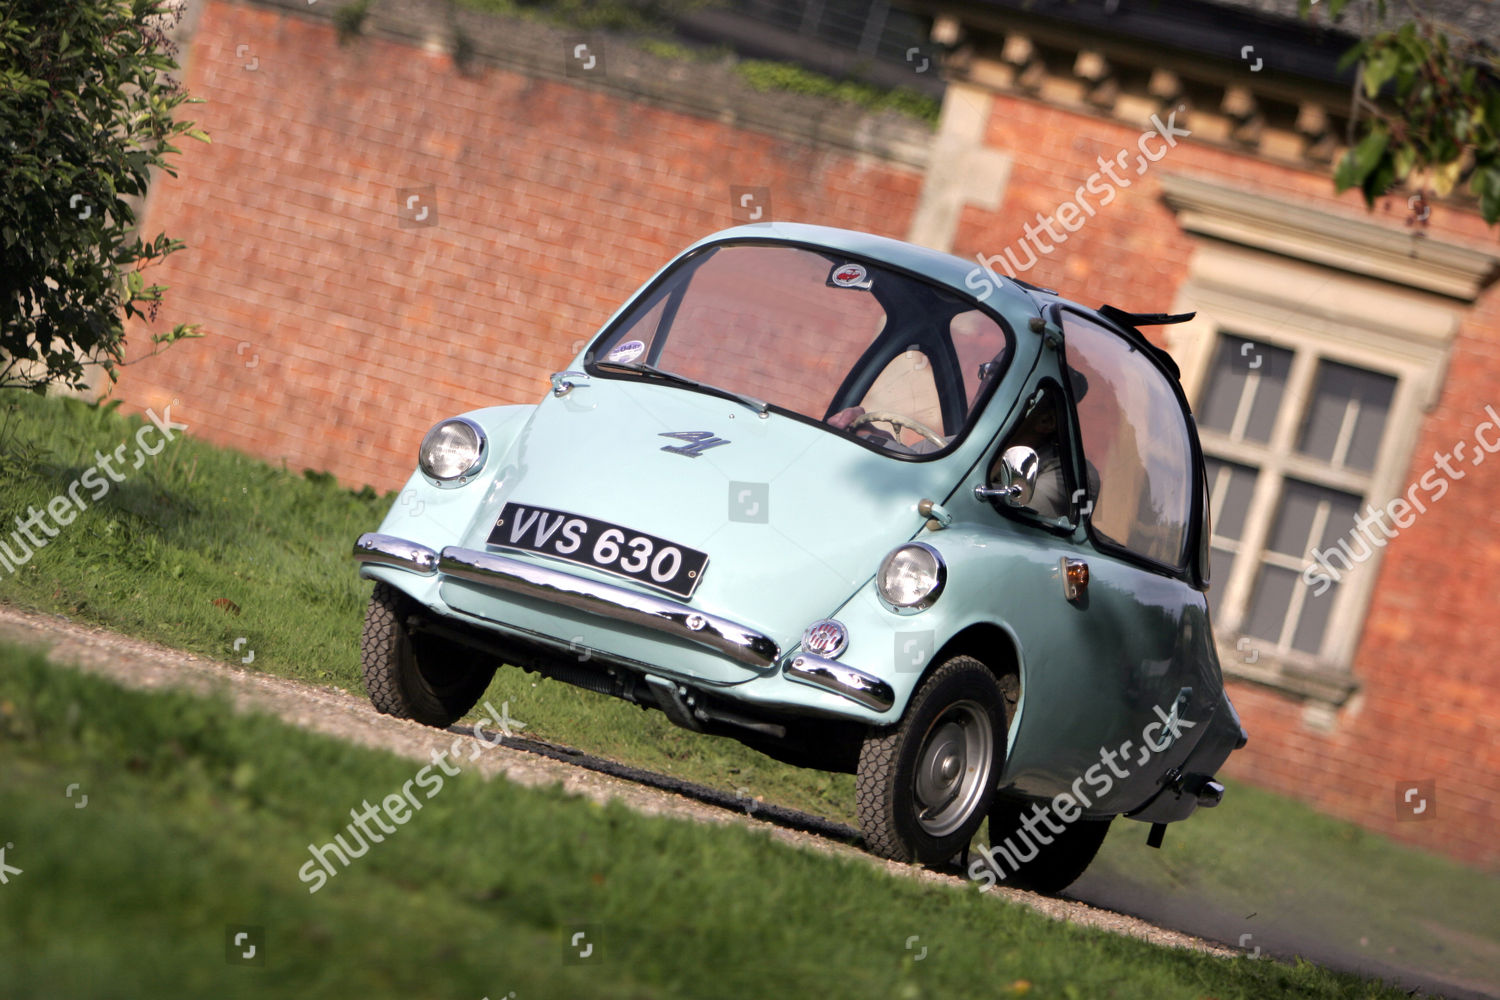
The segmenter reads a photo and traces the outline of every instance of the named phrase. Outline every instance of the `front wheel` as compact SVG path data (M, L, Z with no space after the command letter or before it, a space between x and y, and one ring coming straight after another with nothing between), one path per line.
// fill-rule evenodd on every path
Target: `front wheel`
M1056 894L1080 877L1092 861L1101 847L1112 821L1077 818L1073 822L1060 824L1049 816L1037 817L1037 808L1047 813L1047 806L1001 798L996 801L990 813L989 835L991 864L1006 869L997 873L1002 884L1048 894Z
M920 686L897 725L871 731L863 741L856 774L857 810L866 845L873 853L894 860L939 864L965 848L988 812L1003 761L1004 718L1003 692L993 673L980 660L960 655L945 662Z
M458 644L430 636L414 636L406 621L417 604L404 594L384 582L377 582L367 610L361 642L362 673L373 705L379 712L441 728L449 727L471 709L488 686L495 668L474 666L471 654Z

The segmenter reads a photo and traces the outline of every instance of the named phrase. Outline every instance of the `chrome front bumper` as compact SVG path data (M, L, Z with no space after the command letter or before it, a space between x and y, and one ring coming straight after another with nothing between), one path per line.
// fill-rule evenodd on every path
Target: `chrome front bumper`
M355 543L353 556L357 562L391 566L426 576L435 573L438 567L438 554L431 549L399 537L376 533L364 533Z
M359 562L393 567L424 576L440 574L658 631L680 640L700 645L757 669L770 666L782 657L778 644L769 637L724 618L672 601L501 555L451 546L438 552L403 538L368 532L356 541L352 556ZM894 705L894 692L887 682L841 663L804 652L784 666L786 678L831 692L882 713Z
M357 539L352 556L359 562L390 566L427 576L436 573L481 584L526 597L538 599L669 634L675 638L704 646L748 666L764 668L780 659L780 648L771 638L733 622L677 602L591 580L505 556L450 546L440 552L391 535L368 533Z
M891 708L895 699L891 685L880 679L833 660L807 653L800 653L785 666L784 673L788 678L833 692L876 711L883 712Z

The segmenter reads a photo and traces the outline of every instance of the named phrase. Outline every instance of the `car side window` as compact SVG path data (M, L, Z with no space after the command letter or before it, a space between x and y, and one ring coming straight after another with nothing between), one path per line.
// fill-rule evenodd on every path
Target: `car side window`
M1136 347L1119 335L1089 320L1064 312L1063 317L1064 340L1070 383L1078 416L1082 454L1099 479L1096 492L1091 480L1091 528L1104 540L1174 568L1183 565L1192 503L1191 443L1184 413L1165 374Z
M1004 330L989 316L978 310L969 310L955 315L949 324L949 335L958 362L969 409L973 408L986 381L1005 369L1003 359L1008 355L1009 338Z
M1064 402L1059 388L1043 386L1034 394L1020 420L1004 441L991 462L988 473L988 481L991 486L1003 485L1002 456L1006 449L1016 446L1030 447L1038 456L1038 472L1032 497L1025 507L1044 519L1055 520L1068 517L1074 488L1069 466L1064 414Z

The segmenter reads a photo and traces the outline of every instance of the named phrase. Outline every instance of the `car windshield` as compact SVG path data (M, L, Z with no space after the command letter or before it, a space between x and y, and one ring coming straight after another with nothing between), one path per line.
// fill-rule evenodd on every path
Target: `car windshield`
M713 246L684 260L663 278L594 346L589 361L603 374L652 379L772 407L817 422L864 445L907 457L940 451L961 435L986 387L1000 378L1010 354L1011 339L1004 327L969 301L935 284L833 251L781 244L745 243Z

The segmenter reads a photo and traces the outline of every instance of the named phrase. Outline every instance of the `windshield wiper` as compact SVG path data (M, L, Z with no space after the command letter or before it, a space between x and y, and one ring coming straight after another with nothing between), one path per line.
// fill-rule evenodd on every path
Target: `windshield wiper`
M699 382L686 376L646 363L626 363L607 361L595 361L595 367L610 370L649 374L670 382L687 387L697 389L739 402L763 416L768 412L769 404L753 397L717 386Z
M694 388L701 387L700 383L686 376L671 372L648 363L625 363L605 360L595 362L595 366L609 370L615 370L651 374L679 384Z

